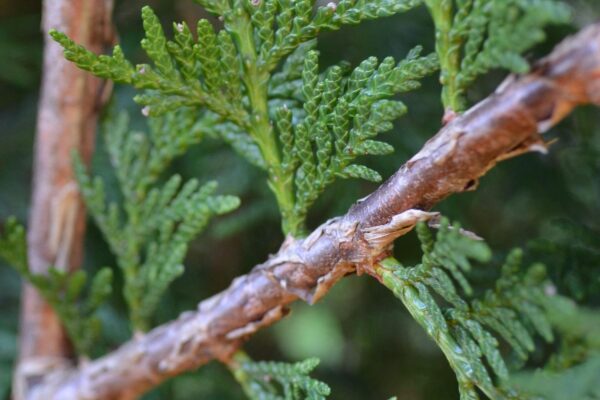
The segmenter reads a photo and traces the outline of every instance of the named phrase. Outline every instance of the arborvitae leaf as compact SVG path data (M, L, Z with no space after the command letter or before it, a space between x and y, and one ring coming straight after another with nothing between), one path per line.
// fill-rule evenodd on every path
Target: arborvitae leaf
M340 175L345 178L358 178L363 179L374 182L380 182L382 179L381 175L375 171L365 166L353 164L343 169Z
M17 222L16 218L11 217L6 220L3 229L4 233L0 235L0 258L4 259L5 261L23 275L27 276L29 273L28 267L27 246L25 228Z
M240 88L239 69L240 61L229 34L224 31L217 36L207 20L199 23L198 43L194 42L188 27L184 24L175 24L175 42L168 42L157 17L149 7L143 7L142 14L146 35L142 42L142 46L153 62L153 66L141 64L134 67L124 59L121 51L117 46L113 57L98 56L77 45L60 32L52 31L52 37L64 47L66 56L81 68L101 77L124 83L132 84L135 88L147 91L134 97L135 101L143 106L143 113L147 116L157 116L186 107L196 108L205 107L245 128L246 112L243 106Z
M253 164L269 171L269 184L280 203L285 226L293 227L293 234L300 234L308 210L320 193L340 175L356 176L379 181L378 174L363 167L348 167L357 156L367 154L381 155L391 152L391 146L372 140L377 135L392 128L392 121L407 110L402 103L383 99L419 86L418 80L437 68L436 56L418 57L418 51L411 52L406 60L396 65L393 59L388 58L378 66L375 59L369 59L347 77L345 64L331 67L320 77L314 38L321 29L339 29L342 25L391 15L416 7L421 0L342 1L314 9L312 0L274 0L229 2L218 0L198 0L210 11L222 16L225 28L218 31L206 20L199 21L196 41L186 23L174 24L174 41L167 41L157 16L146 6L141 13L146 34L142 44L152 61L152 65L141 64L134 67L126 61L118 48L112 58L97 56L78 46L61 34L54 35L81 68L109 78L109 74L100 70L115 64L119 80L144 91L134 98L143 107L141 112L152 120L180 113L179 119L194 123L198 117L206 122L203 126L216 133ZM143 140L136 142L128 135L115 144L122 165L117 171L124 196L131 199L144 194L170 159L179 153L172 148L185 149L189 144L183 129L165 141ZM114 229L117 214L114 207L108 206L113 212L110 217L98 217L107 229ZM280 121L275 111L284 104L291 113ZM102 197L99 185L95 193L97 211L108 207L97 198ZM270 75L282 58L291 53L278 74ZM277 140L270 118L275 119L281 139ZM196 117L180 118L187 113Z
M177 77L176 70L170 55L167 50L166 39L162 27L158 18L149 6L144 6L142 9L142 17L145 34L145 38L140 43L150 58L152 59L158 70L165 78L172 79L176 79Z
M540 307L530 302L522 302L518 310L524 315L534 328L537 333L544 338L547 342L551 342L554 340L554 336L552 332L552 327L547 319L544 314L544 310Z
M197 42L196 54L199 60L204 79L204 82L208 89L212 91L217 90L222 84L219 61L220 55L218 45L217 36L212 26L208 20L202 19L197 23L198 44Z
M436 0L425 0L436 25L436 47L442 63L441 81L444 86L443 101L446 108L460 113L467 106L464 98L466 90L478 76L494 68L503 68L516 73L526 73L529 69L529 63L520 55L544 39L545 35L543 29L546 25L569 22L570 8L564 3L554 0L446 0L441 2Z
M97 305L93 308L86 307L86 303L94 297L92 283L92 288L87 296L83 295L84 287L88 281L86 271L78 270L72 273L53 267L49 268L47 275L33 274L29 269L27 258L27 250L25 230L14 218L8 218L4 228L4 234L0 236L0 257L4 259L41 293L43 297L52 307L58 315L66 330L78 354L83 355L89 355L100 330L99 322L93 332L86 328L95 317L94 313L97 307L105 300L106 296L95 299ZM94 280L103 279L106 294L110 292L112 282L110 278L106 279L102 270L95 275Z
M600 398L600 383L598 379L598 371L600 371L600 356L594 354L582 363L567 369L559 371L537 370L533 372L523 372L518 374L512 379L511 384L517 388L547 400L561 400L565 399L574 400L590 400Z
M300 228L309 208L325 188L333 182L336 176L359 178L377 182L382 179L378 173L364 166L351 163L357 156L371 154L377 155L390 153L393 149L390 145L372 139L380 133L392 128L391 121L403 114L407 109L401 102L384 99L406 89L407 80L416 81L437 68L435 57L418 57L418 51L409 53L410 60L396 64L392 58L388 58L378 65L376 58L369 58L347 75L344 66L333 66L320 76L318 72L318 52L309 50L305 55L302 79L303 113L296 113L287 107L282 109L275 115L276 123L282 143L284 181L293 183L295 187L295 203L289 218L293 221L290 225ZM297 121L291 134L289 128ZM296 80L299 75L290 73Z
M311 358L304 361L291 364L278 362L254 362L248 361L242 362L239 368L244 376L245 382L243 382L246 394L253 400L273 399L274 400L302 400L306 399L315 400L324 400L329 395L331 391L328 385L309 376L319 363L319 359Z
M478 343L483 355L485 355L487 361L494 372L502 381L508 379L508 370L498 348L498 341L478 322L474 320L468 319L463 321L463 325L467 328L471 335Z
M560 335L560 344L559 351L553 355L547 365L547 369L551 371L560 371L569 368L597 355L600 350L600 316L596 309L579 307L573 300L562 296L556 295L545 299L545 302L548 318L554 328Z
M108 123L107 128L111 129L106 137L107 145L123 197L123 206L107 206L102 181L98 178L93 185L80 162L76 162L76 170L84 200L115 255L119 266L125 274L124 294L130 309L132 322L136 330L146 330L149 326L149 321L162 295L172 281L183 273L183 262L187 249L187 244L199 234L213 216L229 212L239 206L239 199L232 196L214 196L217 185L214 181L201 186L195 178L182 184L181 176L175 175L159 186L155 183L174 157L180 154L203 137L202 128L204 120L194 121L186 110L180 110L177 114L151 120L151 134L127 133L127 116L121 116L113 123ZM93 283L89 307L94 308L107 293L111 272L107 270L97 276ZM212 116L204 116L208 121L212 121Z
M253 15L258 36L264 38L260 47L260 54L268 69L273 69L281 58L290 53L303 43L313 39L321 30L328 29L335 30L346 24L357 24L365 20L385 17L409 10L421 4L422 0L374 0L370 1L344 0L337 2L329 2L324 6L318 7L313 17L311 17L312 2L308 0L300 0L293 3L286 1L266 1L264 6L259 5ZM275 33L274 40L270 40L270 28L259 25L258 21L262 21L266 24L273 24L273 20L266 16L275 12L277 13L274 19L277 27ZM278 3L279 7L273 7L273 3Z
M49 32L50 36L64 48L64 54L66 59L73 62L80 68L91 72L95 75L102 78L109 79L118 83L130 84L132 81L132 76L135 72L133 66L125 59L120 46L115 46L112 57L102 55L98 56L72 41L64 33L51 29Z
M231 145L234 151L235 151L247 160L251 164L261 169L267 169L267 165L262 155L258 146L253 138L246 134L238 131L234 128L227 128L218 130L221 138L227 143Z
M428 271L429 276L424 279L424 282L434 290L439 295L451 304L458 309L464 309L467 307L467 303L458 295L456 288L452 280L442 268L435 268Z
M175 42L167 42L167 47L170 53L177 62L178 67L183 77L189 85L196 85L199 74L199 70L197 61L194 55L194 38L186 22L172 24L175 37Z
M354 147L354 152L359 155L384 155L393 153L394 149L393 147L387 143L378 141L371 140L367 140L360 143Z
M208 11L215 14L220 15L224 15L230 8L230 0L192 0L199 4L203 7Z
M240 199L235 196L217 196L213 197L209 203L213 212L217 215L225 214L234 210L238 208L240 204Z
M112 287L113 273L111 269L107 267L105 267L98 271L95 275L90 286L89 293L86 305L88 311L92 312L98 308L109 296L112 292Z
M463 383L459 382L459 390L460 400L478 400L480 399L474 387L471 383Z
M220 89L226 93L226 97L230 98L232 102L242 102L241 66L235 45L231 36L227 31L221 30L218 35L219 55L219 69L221 76L222 85Z
M495 331L523 359L534 349L533 336L537 332L550 341L553 336L545 312L547 297L544 291L544 270L538 265L533 265L526 274L521 273L520 267L522 252L516 249L508 256L494 288L490 289L480 298L469 302L457 293L454 282L445 274L448 270L461 286L469 285L465 273L472 269L472 260L483 262L491 260L490 250L485 243L464 233L458 224L452 225L443 217L435 239L424 223L417 224L417 231L423 250L422 263L412 267L404 267L392 259L383 260L378 271L384 284L400 298L415 319L439 345L457 376L461 398L478 399L476 387L491 398L519 398L517 394L505 390L494 385L494 374L503 385L508 379L508 371L500 352L498 340L489 331ZM428 286L449 303L443 310L429 292Z
M69 281L66 287L65 298L66 302L73 302L80 294L82 290L86 283L87 278L87 274L82 270L78 270L71 274Z

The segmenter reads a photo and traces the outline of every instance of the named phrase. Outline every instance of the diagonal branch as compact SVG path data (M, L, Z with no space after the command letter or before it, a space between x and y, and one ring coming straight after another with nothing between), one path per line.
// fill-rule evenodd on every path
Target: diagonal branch
M286 305L300 298L310 303L317 302L342 276L356 272L368 272L374 262L385 256L394 239L408 231L417 221L434 216L425 211L449 195L473 189L481 177L499 161L529 151L545 151L546 147L540 135L565 117L576 106L589 103L600 104L600 23L564 42L547 58L539 62L530 74L511 78L493 95L450 123L424 145L422 150L410 160L372 194L356 203L346 215L326 222L304 240L287 239L278 253L246 275L236 278L228 289L199 304L198 310L182 314L179 318L129 342L110 354L79 368L55 373L46 377L30 398L89 399L133 399L168 378L200 366L213 359L227 360L243 341L256 331L282 318L286 313Z
M85 211L74 180L70 154L75 149L85 156L86 161L90 159L94 142L97 117L102 107L101 99L104 86L100 80L79 70L64 58L60 46L50 39L46 41L44 53L44 73L38 113L35 152L35 166L32 205L29 223L28 248L29 268L35 274L45 274L51 266L68 270L78 268L82 261ZM19 360L14 374L13 397L17 400L25 398L30 386L38 381L39 377L56 366L68 361L71 351L66 335L56 314L31 285L23 286L21 315ZM54 28L67 32L80 42L101 53L112 39L112 27L110 23L112 10L112 0L45 0L43 11L43 31L47 33L49 29Z

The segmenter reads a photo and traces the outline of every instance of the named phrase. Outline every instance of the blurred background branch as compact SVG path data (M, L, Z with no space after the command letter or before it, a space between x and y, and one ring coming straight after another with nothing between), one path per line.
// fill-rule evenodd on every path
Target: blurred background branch
M83 73L63 59L61 49L52 40L45 40L43 74L37 122L32 199L28 230L29 270L33 273L46 275L51 266L66 271L72 271L80 267L83 260L83 245L86 215L75 181L71 161L71 153L78 150L89 163L94 146L97 118L107 97L106 88L100 80ZM37 382L37 377L66 362L71 355L71 348L64 331L54 311L31 285L25 284L22 294L19 358L14 375L14 395L16 399L25 398L30 386ZM99 53L114 40L111 20L113 0L83 1L44 1L42 30L45 34L52 28L66 30ZM23 85L31 81L30 75L22 73L17 75L16 83ZM27 47L18 46L13 55L26 54ZM10 69L3 74L11 74Z

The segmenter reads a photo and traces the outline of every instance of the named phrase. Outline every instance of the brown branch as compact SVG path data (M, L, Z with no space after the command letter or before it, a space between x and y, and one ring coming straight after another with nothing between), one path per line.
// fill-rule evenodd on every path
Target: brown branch
M530 74L512 79L497 92L445 127L373 194L354 205L345 216L328 221L303 240L287 239L280 251L263 264L257 266L247 275L239 277L223 292L199 304L197 311L185 313L177 319L127 343L117 350L78 369L68 370L48 376L31 398L40 399L133 399L168 378L198 367L212 359L227 360L243 341L257 330L273 323L286 314L286 305L300 298L310 303L317 301L343 276L355 272L368 271L375 261L384 256L393 240L410 229L415 222L433 216L425 211L450 194L471 190L482 176L500 160L528 151L546 149L540 135L567 115L577 105L589 103L600 104L600 24L589 28L560 46L547 58L538 63Z
M71 270L79 267L82 260L83 239L85 227L85 210L78 193L71 165L71 150L78 150L87 161L91 157L94 142L97 118L101 105L103 86L101 81L79 70L64 58L61 47L51 40L46 40L45 46L43 80L39 105L36 137L32 208L29 221L28 244L29 267L33 273L46 274L50 266ZM56 314L31 285L23 285L20 336L20 354L14 377L14 399L25 398L30 386L38 381L39 377L58 364L66 363L71 351L65 333ZM111 40L112 32L110 21L112 10L112 0L46 0L43 6L43 30L47 39L49 29L54 28L65 32L91 49L101 53Z

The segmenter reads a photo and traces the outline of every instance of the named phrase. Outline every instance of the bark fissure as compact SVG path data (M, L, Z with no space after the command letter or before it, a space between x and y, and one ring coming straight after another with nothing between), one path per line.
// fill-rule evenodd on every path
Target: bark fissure
M436 217L426 211L449 195L471 189L485 173L503 159L528 151L538 151L544 146L540 135L570 113L575 106L590 103L600 104L600 24L590 27L557 47L551 55L539 62L529 75L511 78L497 92L445 126L410 160L372 194L356 203L345 215L326 222L304 240L287 239L278 252L246 275L236 278L228 289L200 303L197 310L182 314L179 318L132 340L113 352L86 365L48 375L32 394L31 399L133 399L166 379L215 359L227 360L249 335L283 317L288 304L300 298L310 303L317 302L341 277L354 272L369 271L373 263L385 255L394 239L410 230L417 221Z

